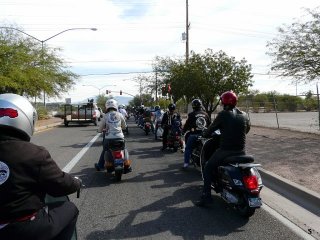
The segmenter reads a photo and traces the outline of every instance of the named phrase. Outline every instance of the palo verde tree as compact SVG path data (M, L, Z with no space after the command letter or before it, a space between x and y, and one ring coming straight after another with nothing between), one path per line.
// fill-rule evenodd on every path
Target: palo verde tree
M192 51L187 63L183 60L162 59L158 58L155 64L156 68L161 70L159 72L162 76L165 82L171 85L173 99L176 100L183 98L189 103L193 98L197 98L201 99L207 113L211 115L218 100L220 95L225 91L232 90L237 93L245 92L252 84L251 64L250 66L245 59L238 61L233 57L228 56L225 52L221 51L214 53L211 49L207 49L204 54L198 54Z
M271 70L277 71L279 77L292 77L294 82L301 82L308 83L319 79L320 71L320 17L319 8L314 10L306 9L306 11L310 16L311 20L304 22L299 21L295 22L290 25L284 25L278 29L279 35L267 44L268 50L267 54L274 58L273 59Z
M63 93L68 91L73 85L78 76L67 69L68 67L59 55L60 49L52 49L45 46L42 48L41 43L29 37L26 37L19 32L8 28L0 28L0 93L6 93L10 92L31 97L40 97L42 92L45 91L48 97L58 97Z

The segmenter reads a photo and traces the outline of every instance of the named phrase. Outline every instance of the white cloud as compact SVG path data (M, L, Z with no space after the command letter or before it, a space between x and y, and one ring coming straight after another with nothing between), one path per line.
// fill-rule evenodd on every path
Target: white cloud
M1 23L14 23L23 28L24 31L42 40L46 39L66 29L73 28L87 28L96 27L99 31L79 30L64 33L45 42L51 47L59 47L63 49L62 56L68 61L76 73L83 74L143 71L152 69L150 65L155 56L185 56L185 43L181 41L181 35L185 30L185 17L186 11L185 0L93 0L89 1L81 0L58 0L54 1L44 0L17 0L13 2L9 0L2 0L0 4ZM299 18L306 13L301 8L314 8L320 5L318 1L312 0L270 1L236 0L215 1L209 0L189 0L190 44L190 49L200 54L209 47L215 51L224 50L229 56L234 56L238 59L246 58L253 67L253 72L256 73L254 88L263 91L275 90L285 93L295 94L296 86L290 84L290 81L282 81L273 77L260 74L269 72L268 66L272 60L265 55L267 42L275 36L278 27L285 23L290 24L294 18ZM138 88L132 78L138 74L124 75L83 76L75 87L66 97L72 97L75 101L85 98L86 94L93 95L97 93L97 89L109 84L117 84L116 90L121 90L135 94L138 93ZM314 85L308 86L298 86L298 93L309 89L314 90ZM92 85L96 87L82 87L83 84Z

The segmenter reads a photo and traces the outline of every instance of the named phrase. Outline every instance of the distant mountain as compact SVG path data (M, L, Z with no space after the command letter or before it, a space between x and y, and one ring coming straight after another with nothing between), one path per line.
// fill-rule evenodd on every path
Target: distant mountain
M118 103L119 104L128 105L129 101L130 101L134 98L133 97L127 96L114 96L114 98Z
M113 97L118 103L119 104L128 105L129 101L130 101L134 98L130 96L113 96ZM96 100L97 96L91 96L93 97L89 97L86 99L82 99L84 100L72 102L72 104L76 104L87 103L88 101L88 99L92 99L92 98Z

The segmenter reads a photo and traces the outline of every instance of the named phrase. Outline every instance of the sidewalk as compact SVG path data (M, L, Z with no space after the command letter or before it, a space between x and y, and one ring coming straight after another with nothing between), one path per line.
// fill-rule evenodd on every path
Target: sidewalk
M42 131L42 130L54 127L62 124L63 123L63 119L54 117L51 118L43 120L39 120L36 122L35 131L36 132Z

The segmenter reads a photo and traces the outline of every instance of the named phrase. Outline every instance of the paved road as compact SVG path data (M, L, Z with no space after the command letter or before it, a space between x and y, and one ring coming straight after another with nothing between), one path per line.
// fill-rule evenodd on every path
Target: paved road
M122 182L116 184L111 177L102 172L96 172L93 167L94 162L98 159L101 149L101 139L94 143L82 157L80 161L72 170L72 174L82 177L87 188L82 191L81 199L70 198L79 206L80 214L78 222L79 239L200 239L303 239L284 224L262 209L258 210L254 216L248 220L243 219L233 210L229 208L218 196L214 196L215 204L211 209L200 209L194 206L192 201L199 197L201 184L199 171L195 170L187 173L179 171L182 161L182 153L159 152L161 142L155 142L151 136L145 136L142 130L131 124L130 133L127 139L127 145L133 161L133 172L124 176ZM36 134L33 138L33 142L47 147L58 164L63 167L81 151L96 134L95 127L89 126L87 127L60 127Z

